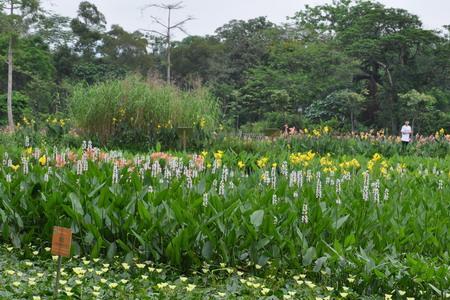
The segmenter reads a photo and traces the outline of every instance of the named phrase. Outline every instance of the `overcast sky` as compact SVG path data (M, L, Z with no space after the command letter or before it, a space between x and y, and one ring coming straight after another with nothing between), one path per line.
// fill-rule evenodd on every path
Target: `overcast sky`
M175 11L174 21L181 20L189 15L196 19L190 22L184 27L190 35L200 35L213 34L216 29L233 19L241 19L245 20L260 16L266 16L273 22L280 24L286 21L286 16L292 16L306 4L315 5L333 2L325 0L184 0L184 10ZM151 22L149 18L150 14L165 18L164 12L159 9L153 8L141 14L141 8L147 4L154 3L175 3L179 0L127 0L91 0L106 17L108 25L118 24L131 31L143 28L159 30L158 25ZM419 15L426 28L431 29L440 29L443 25L450 24L450 0L379 0L387 6L406 9L412 13ZM80 0L42 0L44 7L56 13L66 16L75 17ZM184 34L176 34L177 39L183 38Z

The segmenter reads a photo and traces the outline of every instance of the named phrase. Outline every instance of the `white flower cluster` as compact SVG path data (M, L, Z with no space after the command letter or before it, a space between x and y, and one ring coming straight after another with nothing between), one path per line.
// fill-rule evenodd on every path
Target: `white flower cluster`
M308 205L305 203L304 202L302 209L302 214L301 219L302 223L307 224L308 222Z
M119 183L119 169L117 164L118 163L114 164L113 171L112 179L112 183L115 184Z
M379 191L380 189L380 182L381 181L377 180L371 184L372 190L372 194L374 202L378 204L380 203Z
M322 190L321 173L319 172L317 172L316 176L317 180L316 185L316 197L317 199L321 199L322 197Z
M369 199L369 190L370 180L370 176L368 171L367 171L363 173L364 178L363 191L363 199L364 201L368 201Z

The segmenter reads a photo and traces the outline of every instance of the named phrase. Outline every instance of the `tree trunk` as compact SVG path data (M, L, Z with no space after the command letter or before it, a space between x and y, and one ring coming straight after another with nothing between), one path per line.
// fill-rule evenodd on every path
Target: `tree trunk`
M355 128L354 123L354 114L352 110L351 113L351 130L353 134L354 130L354 126Z
M10 131L14 131L14 122L13 117L12 108L13 76L13 49L12 51L13 43L13 38L12 34L11 34L9 42L8 55L8 77L7 98L7 109L8 121L9 129ZM13 4L11 0L11 16L13 13Z
M171 9L169 9L168 16L167 38L167 83L170 84L171 82Z

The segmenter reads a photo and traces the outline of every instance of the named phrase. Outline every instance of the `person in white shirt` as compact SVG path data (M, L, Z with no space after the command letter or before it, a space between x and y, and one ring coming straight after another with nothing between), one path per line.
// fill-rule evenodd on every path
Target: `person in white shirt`
M403 147L404 149L411 141L412 133L412 129L410 125L409 126L409 121L405 121L405 124L402 126L401 131L401 139Z

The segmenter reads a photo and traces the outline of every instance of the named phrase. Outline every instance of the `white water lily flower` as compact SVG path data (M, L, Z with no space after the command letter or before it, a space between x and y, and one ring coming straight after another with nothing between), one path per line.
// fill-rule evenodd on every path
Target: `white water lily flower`
M111 288L115 288L119 285L116 283L110 283L108 286Z
M188 284L188 287L187 285L186 289L189 293L190 291L191 293L192 289L193 291L196 286L195 284Z

